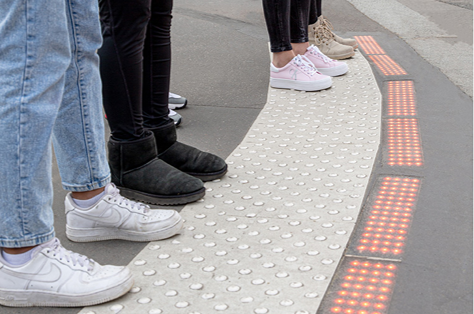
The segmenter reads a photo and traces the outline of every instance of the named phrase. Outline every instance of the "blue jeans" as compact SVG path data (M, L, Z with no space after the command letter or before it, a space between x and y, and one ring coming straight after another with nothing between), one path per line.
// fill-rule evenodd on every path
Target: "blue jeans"
M63 188L70 191L89 191L105 186L111 179L105 151L101 88L97 52L102 43L98 13L97 0L0 0L0 202L0 247L19 247L32 246L43 243L54 237L52 202L53 196L51 168L53 143L62 181Z

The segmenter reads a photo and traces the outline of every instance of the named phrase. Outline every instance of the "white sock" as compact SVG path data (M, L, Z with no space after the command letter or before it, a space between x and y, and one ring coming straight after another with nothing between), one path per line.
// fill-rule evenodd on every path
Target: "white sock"
M4 260L10 264L13 265L21 265L26 263L31 260L32 256L31 257L32 250L19 254L9 254L2 250L2 255Z
M93 205L101 198L105 195L105 191L103 191L103 192L97 195L92 198L85 200L80 200L73 198L73 199L76 204L77 205L82 208L87 208L92 206Z

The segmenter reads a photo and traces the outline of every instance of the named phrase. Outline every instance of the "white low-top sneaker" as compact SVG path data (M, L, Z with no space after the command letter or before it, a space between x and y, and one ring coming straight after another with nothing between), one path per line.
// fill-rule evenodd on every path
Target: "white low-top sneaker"
M53 307L83 307L103 303L117 298L128 292L134 284L131 273L127 267L109 266L102 266L84 256L67 250L61 246L60 241L56 238L35 248L31 251L32 259L23 265L15 266L9 264L0 256L0 304L5 306L22 307L38 306Z
M169 109L181 109L187 106L187 100L186 98L176 94L169 92L169 101L168 103Z
M152 209L147 205L132 201L120 195L119 191L113 183L109 183L105 189L105 195L97 202L89 208L82 208L78 207L72 198L71 193L66 196L65 203L66 219L67 217L66 234L71 241L80 242L88 242L115 239L119 239L133 241L153 241L168 238L180 232L183 225L183 219L177 211L173 210L168 210Z

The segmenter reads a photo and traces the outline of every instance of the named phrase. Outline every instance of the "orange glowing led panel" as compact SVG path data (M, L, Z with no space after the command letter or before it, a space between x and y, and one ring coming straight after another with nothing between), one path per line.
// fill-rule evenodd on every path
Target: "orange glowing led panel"
M413 81L391 81L387 83L387 115L394 116L416 116L416 106L414 89L414 85Z
M372 36L357 36L353 37L355 38L359 45L361 49L365 51L366 54L385 54L385 52L378 44Z
M356 253L372 257L396 257L401 255L405 246L406 236L411 223L420 186L420 179L416 178L398 177L392 177L389 176L379 179L378 183L374 190L376 194L370 199L368 204L370 207L368 214L362 221L364 232L360 235L356 249ZM356 268L348 269L354 278L358 278ZM391 274L387 272L385 277L391 277ZM379 264L375 264L375 269Z
M393 291L394 281L386 282L382 282L386 277L386 273L391 273L393 278L398 267L394 263L386 262L367 262L356 259L346 259L341 266L341 270L338 275L334 278L334 285L329 288L331 290L335 289L334 293L329 293L325 296L332 296L324 299L318 313L344 313L367 314L383 314L387 313L392 291ZM347 275L351 274L355 271L358 277L365 277L364 284L355 284L345 279Z
M386 119L386 148L388 152L385 155L385 162L390 166L423 166L423 155L417 119Z
M369 55L369 57L377 66L383 74L387 76L392 75L407 75L407 72L392 59L387 55Z

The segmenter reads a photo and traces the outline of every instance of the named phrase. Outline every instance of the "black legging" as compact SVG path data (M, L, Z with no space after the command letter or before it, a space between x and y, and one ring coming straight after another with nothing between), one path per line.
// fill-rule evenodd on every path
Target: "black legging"
M113 139L120 141L129 141L139 139L146 135L145 129L173 123L169 117L168 98L170 79L171 57L171 42L170 37L172 0L99 0L102 29L104 41L103 46L99 51L100 59L100 69L103 86L103 94L104 106Z
M322 15L322 0L311 0L309 18L309 24L313 24L317 22L318 18L318 17Z
M308 29L310 0L263 0L263 10L270 39L271 49L272 52L279 52L292 50L291 43L301 43L308 42Z

